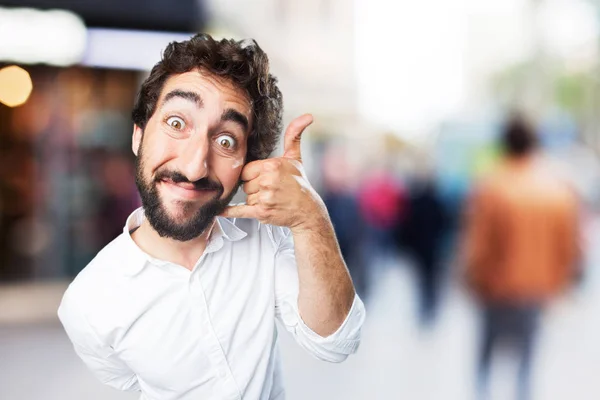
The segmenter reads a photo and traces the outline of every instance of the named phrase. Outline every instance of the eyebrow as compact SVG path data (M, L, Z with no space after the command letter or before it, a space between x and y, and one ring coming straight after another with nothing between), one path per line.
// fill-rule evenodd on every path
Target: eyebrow
M249 129L249 122L247 117L241 113L235 110L230 108L225 111L222 116L221 119L222 122L231 121L236 123L240 125L243 129L246 134Z
M166 94L166 95L162 103L163 107L166 103L175 98L181 98L195 103L198 108L203 108L204 104L202 99L199 94L191 91L185 91L177 89Z

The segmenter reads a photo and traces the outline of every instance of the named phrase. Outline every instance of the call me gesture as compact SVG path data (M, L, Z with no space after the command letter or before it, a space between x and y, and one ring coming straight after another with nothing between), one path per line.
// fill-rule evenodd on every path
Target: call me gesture
M242 169L241 178L244 182L243 189L247 196L247 204L228 207L221 216L236 218L253 218L266 224L288 227L293 235L300 287L298 305L302 318L309 327L321 336L327 336L335 332L344 320L350 309L355 295L353 284L341 254L330 219L322 200L310 184L303 168L301 152L301 138L304 131L313 121L312 115L306 114L293 120L289 125L284 136L284 154L280 157L250 162Z

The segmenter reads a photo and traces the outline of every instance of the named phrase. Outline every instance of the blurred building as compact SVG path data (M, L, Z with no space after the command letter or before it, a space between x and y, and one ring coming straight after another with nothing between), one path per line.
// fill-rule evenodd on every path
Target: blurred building
M0 1L0 75L20 65L25 78L22 84L11 78L0 79L0 282L7 281L71 277L78 273L103 246L119 234L126 217L139 203L134 182L133 159L130 148L131 123L130 112L139 84L149 69L160 58L160 52L168 42L190 37L189 32L202 30L207 18L203 2L192 0L178 1L80 2L39 0L23 1ZM20 101L9 101L16 96Z
M343 133L349 129L351 125L344 122L356 115L356 72L354 66L354 4L341 0L311 0L300 2L292 0L263 0L255 1L233 0L227 1L209 0L208 4L212 12L213 22L208 28L216 33L231 34L239 38L255 38L268 55L272 64L272 70L279 79L288 114L311 111L317 115L316 123L326 124L327 129L338 130Z

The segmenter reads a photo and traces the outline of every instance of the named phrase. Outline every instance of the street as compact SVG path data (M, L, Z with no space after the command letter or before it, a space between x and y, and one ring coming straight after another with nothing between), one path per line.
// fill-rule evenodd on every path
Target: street
M473 398L473 382L478 337L476 309L458 285L452 284L446 293L440 317L434 329L422 333L415 323L415 297L410 270L398 260L379 266L374 275L375 294L367 305L368 315L359 352L341 364L330 364L314 359L303 351L285 331L280 336L288 400L323 399L402 399L461 400ZM0 399L5 400L80 400L137 399L135 393L122 393L98 383L76 356L59 322L50 320L40 323L0 324ZM562 400L567 399L590 400L600 398L600 381L596 377L600 367L600 295L597 272L591 267L580 291L567 296L550 308L545 315L534 370L534 398L540 400ZM514 374L509 353L499 353L492 374L492 400L511 399Z

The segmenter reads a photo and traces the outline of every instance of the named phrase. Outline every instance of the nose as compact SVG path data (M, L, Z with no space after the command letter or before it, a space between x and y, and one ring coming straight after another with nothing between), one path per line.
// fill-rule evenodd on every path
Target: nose
M210 144L208 139L206 133L202 134L198 132L183 143L181 153L178 160L178 169L189 181L194 182L199 180L208 176L209 170L209 154Z

